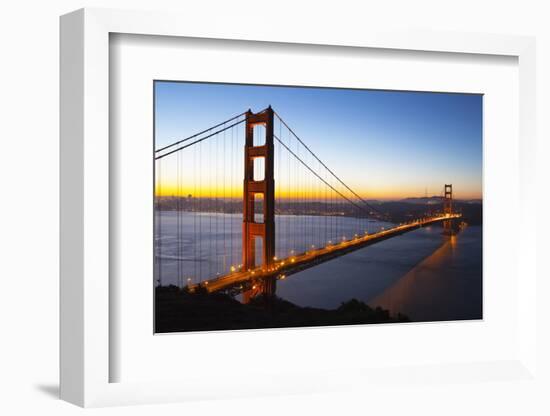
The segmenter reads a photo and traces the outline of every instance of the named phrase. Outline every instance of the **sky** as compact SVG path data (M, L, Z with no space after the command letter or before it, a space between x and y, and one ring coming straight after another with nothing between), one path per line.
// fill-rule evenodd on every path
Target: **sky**
M454 198L466 199L482 197L482 95L394 91L218 84L155 81L155 149L191 135L249 109L256 113L270 105L311 149L338 175L363 197L374 199L396 199L429 195L440 195L445 183L453 183Z

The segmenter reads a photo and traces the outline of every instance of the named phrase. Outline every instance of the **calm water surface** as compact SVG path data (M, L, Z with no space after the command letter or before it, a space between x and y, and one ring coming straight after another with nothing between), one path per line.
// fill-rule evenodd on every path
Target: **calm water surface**
M441 226L429 226L370 246L290 276L277 282L277 295L297 305L336 309L342 302L355 298L374 306L380 306L395 314L401 311L415 321L435 320L478 319L482 318L482 232L480 226L468 226L455 237L443 237ZM195 282L227 272L231 266L240 263L241 225L241 214L216 214L202 213L197 225L197 214L187 213L163 212L158 216L156 246L157 262L156 277L163 285L170 284L182 285L189 281ZM282 256L303 241L317 241L320 245L324 239L337 238L325 217L310 217L309 236L297 227L300 216L277 216L277 255ZM353 219L338 218L340 230L351 235L359 225ZM372 222L368 225L370 233L389 224ZM203 237L198 242L194 237L199 226Z

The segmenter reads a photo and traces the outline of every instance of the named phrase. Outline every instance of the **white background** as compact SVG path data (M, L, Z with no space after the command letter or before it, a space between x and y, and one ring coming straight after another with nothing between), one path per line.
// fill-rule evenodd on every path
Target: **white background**
M362 26L387 21L388 25L449 30L538 35L538 137L549 137L548 115L550 111L550 31L543 1L473 1L451 2L435 1L351 2L300 2L295 1L259 2L231 1L213 3L205 0L186 4L180 1L53 1L48 2L24 1L3 4L0 13L0 32L2 59L0 66L1 94L0 122L2 195L0 209L2 244L0 257L2 337L0 350L1 392L0 408L4 414L42 413L71 414L82 410L54 399L57 393L58 351L58 85L58 15L83 6L171 9L192 13L209 24L212 14L230 16L237 13L258 14L250 23L256 25L266 18L280 20L282 31L286 25L323 25L330 32L342 25ZM437 384L402 388L398 381L373 397L368 391L351 396L348 392L310 396L279 397L127 408L93 410L102 414L148 414L152 412L171 414L257 414L306 413L331 414L364 413L415 414L549 414L548 386L534 388L531 383ZM549 330L541 324L539 335L542 349L539 360L544 376L548 375ZM542 280L539 284L539 320L549 322L549 302L542 302L550 294L548 281ZM548 143L540 141L539 166L547 172ZM547 185L540 181L541 194L539 206L549 206ZM538 241L543 245L542 232L550 230L542 223ZM243 33L247 28L235 27L236 32Z

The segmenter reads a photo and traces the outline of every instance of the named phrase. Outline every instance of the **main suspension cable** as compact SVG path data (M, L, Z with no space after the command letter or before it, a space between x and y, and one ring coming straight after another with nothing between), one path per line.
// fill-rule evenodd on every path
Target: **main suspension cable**
M353 201L336 189L330 184L324 180L321 176L310 167L294 152L275 135L272 136L284 147L303 165L310 171L319 179L328 186L332 189L339 195L353 205L361 210L364 210L364 208L358 205Z
M363 203L367 206L381 215L385 215L383 213L363 199L344 182L327 166L322 161L298 136L280 116L276 111L274 113L280 121L292 134L321 164L321 165L345 187L356 197Z
M173 150L167 153L157 156L155 156L155 160L158 160L163 158L169 155L179 151L185 149L198 143L200 143L207 139L225 131L246 121L246 119L243 119L215 132L208 135L191 143L188 144Z
M193 138L200 136L205 133L223 125L227 124L227 123L236 119L246 114L248 112L244 112L231 118L225 121L211 127L195 134L186 138L182 139L171 144L163 147L157 150L155 150L155 154L156 153L160 152L177 145L187 141Z

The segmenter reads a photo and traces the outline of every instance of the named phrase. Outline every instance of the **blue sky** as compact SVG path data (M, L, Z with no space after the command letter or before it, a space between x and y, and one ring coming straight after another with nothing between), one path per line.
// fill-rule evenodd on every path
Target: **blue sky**
M456 198L480 198L482 189L482 96L474 94L433 93L317 88L166 82L155 82L156 149L211 126L249 109L256 112L270 105L316 153L319 157L351 186L367 197L386 199L424 195L426 188L429 194L439 194L445 183L452 183Z

